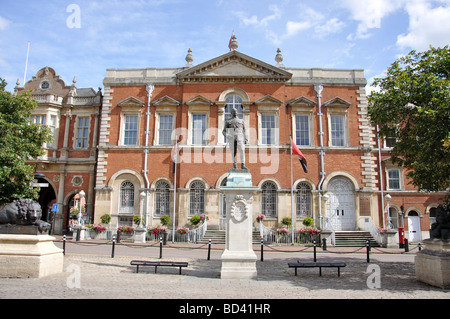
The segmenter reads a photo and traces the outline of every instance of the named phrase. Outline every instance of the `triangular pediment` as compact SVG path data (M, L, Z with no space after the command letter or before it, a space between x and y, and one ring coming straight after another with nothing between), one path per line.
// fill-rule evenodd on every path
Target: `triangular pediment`
M182 82L188 83L193 82L266 82L270 83L277 82L285 82L292 78L292 74L284 70L256 59L246 55L237 51L231 51L228 53L183 71L177 74L177 78Z
M123 106L128 107L141 107L145 105L145 102L141 100L131 96L119 102L117 105L123 107Z
M184 103L187 105L208 105L208 106L212 104L213 102L209 99L201 95L198 95L194 97L189 99Z
M332 99L327 101L322 105L325 107L335 107L348 108L351 104L351 103L339 97L336 97Z
M292 107L314 107L316 104L317 103L308 98L303 96L302 96L290 100L286 103Z
M255 104L258 105L277 106L281 105L284 102L270 95L267 95L255 101Z
M152 104L158 106L168 106L179 105L180 103L180 102L166 95L166 96L160 98L154 101Z

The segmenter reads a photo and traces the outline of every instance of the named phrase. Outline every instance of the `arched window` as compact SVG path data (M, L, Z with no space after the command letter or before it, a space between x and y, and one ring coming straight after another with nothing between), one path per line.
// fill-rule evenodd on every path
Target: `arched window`
M297 189L296 195L297 202L296 213L296 217L299 218L311 217L312 216L311 211L311 186L307 183L303 182L298 184Z
M135 189L133 183L126 181L121 184L120 193L120 213L133 213L134 211L134 197Z
M244 118L243 111L242 102L242 98L238 95L233 95L228 95L225 99L226 103L225 112L225 119L231 117L231 111L234 107L237 111L238 116L241 120L242 119Z
M205 185L200 181L195 181L191 184L190 189L190 209L189 214L190 216L199 215L204 213L205 204L204 195L205 189Z
M165 181L158 181L155 186L156 190L155 195L155 216L169 215L170 203L170 185Z
M237 117L240 119L244 119L243 109L242 104L242 99L239 95L231 94L232 95L228 95L225 99L226 103L225 110L224 122L225 121L232 117L232 116L231 112L234 107L237 111ZM225 141L226 143L226 137L224 137Z
M267 217L277 217L277 191L276 193L277 188L275 184L271 182L265 182L262 186L262 213Z

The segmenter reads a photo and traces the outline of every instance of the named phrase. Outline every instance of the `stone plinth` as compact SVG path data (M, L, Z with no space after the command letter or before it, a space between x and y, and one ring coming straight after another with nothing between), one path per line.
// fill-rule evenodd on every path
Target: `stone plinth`
M416 278L417 280L428 284L434 286L446 289L450 288L450 240L428 239L423 241L423 249L415 255L415 266Z
M134 231L134 243L145 243L146 241L146 237L147 229L139 227Z
M251 186L251 175L248 170L236 170L234 169L229 172L229 178L227 178L227 186L220 189L225 195L227 213L226 222L226 244L225 249L221 257L222 262L221 275L221 279L252 279L257 277L256 261L257 257L252 248L253 204L252 206L253 196L257 192L257 188Z
M53 274L61 273L63 270L63 251L55 246L53 242L56 238L46 235L29 235L7 234L0 234L0 277L36 277L38 278Z
M397 239L398 238L397 234L397 230L391 229L380 232L381 233L382 243L382 247L387 248L398 248L398 244Z

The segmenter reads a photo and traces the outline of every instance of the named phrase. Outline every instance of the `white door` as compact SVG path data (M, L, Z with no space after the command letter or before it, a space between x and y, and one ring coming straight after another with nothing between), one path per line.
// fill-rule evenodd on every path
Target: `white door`
M418 242L421 240L421 236L420 231L421 233L420 226L420 217L418 216L408 216L408 226L409 234L408 241L411 242Z
M355 230L356 217L355 216L355 194L353 185L350 180L344 177L334 177L328 185L328 193L329 197L327 203L327 215L332 226L335 231L351 231Z

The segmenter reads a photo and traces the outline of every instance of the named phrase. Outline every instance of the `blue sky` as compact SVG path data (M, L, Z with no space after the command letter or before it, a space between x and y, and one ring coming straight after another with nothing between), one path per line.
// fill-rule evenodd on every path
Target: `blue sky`
M26 1L22 0L0 1L0 76L8 81L7 90L12 91L17 79L23 84L28 41L30 45L27 75L27 82L42 67L51 66L69 86L76 75L78 87L91 87L95 89L101 86L107 68L177 67L185 65L187 50L191 47L195 65L199 64L229 51L228 43L233 29L239 44L238 51L273 65L277 49L281 49L286 67L311 68L363 69L370 85L375 77L380 77L394 60L412 50L425 51L430 45L442 47L450 43L450 0L211 0L122 0L100 1L68 0Z

